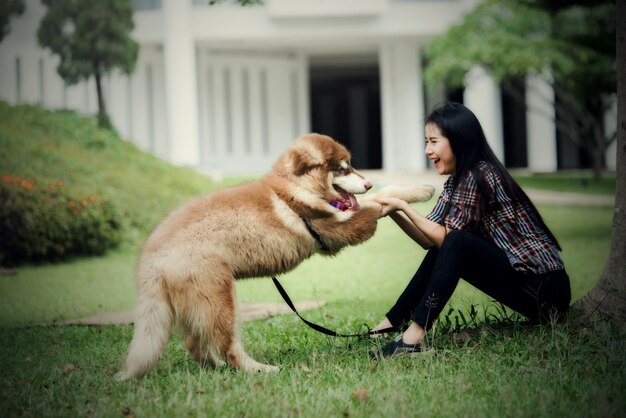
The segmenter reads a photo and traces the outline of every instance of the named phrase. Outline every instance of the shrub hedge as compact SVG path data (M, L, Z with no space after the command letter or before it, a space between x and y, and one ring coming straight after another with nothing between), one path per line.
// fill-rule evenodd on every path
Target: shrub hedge
M80 197L72 196L63 180L47 184L43 184L35 180L3 174L0 183L0 259L0 265L15 265L24 262L58 261L74 255L99 255L118 244L122 238L122 227L113 203L94 194Z

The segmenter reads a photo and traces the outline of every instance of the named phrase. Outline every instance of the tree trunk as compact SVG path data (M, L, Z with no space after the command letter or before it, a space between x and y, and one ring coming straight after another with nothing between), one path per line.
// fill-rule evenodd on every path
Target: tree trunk
M100 115L106 117L107 114L106 109L105 103L102 91L101 78L99 71L94 72L97 92L98 108L98 110Z
M611 249L606 266L596 286L586 295L572 306L577 319L580 323L584 323L591 319L610 319L621 325L626 332L626 182L626 24L626 0L618 0L616 17L617 27L616 50L617 80L617 148L616 183L616 190Z
M604 154L605 150L602 145L597 145L592 149L588 149L589 154L592 160L593 181L598 183L602 180L603 176L604 168Z
M93 65L95 82L96 82L97 95L98 105L98 115L97 119L99 127L105 129L112 129L111 122L107 114L105 101L102 90L102 75L100 71L98 63L94 61Z

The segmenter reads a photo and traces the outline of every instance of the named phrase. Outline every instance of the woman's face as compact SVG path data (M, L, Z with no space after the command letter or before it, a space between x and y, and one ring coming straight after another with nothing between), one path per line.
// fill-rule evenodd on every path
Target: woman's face
M438 126L433 123L428 123L425 127L425 139L426 143L425 152L426 156L433 162L435 168L440 175L449 174L454 175L456 171L456 158L453 152L449 141L447 137L443 136Z

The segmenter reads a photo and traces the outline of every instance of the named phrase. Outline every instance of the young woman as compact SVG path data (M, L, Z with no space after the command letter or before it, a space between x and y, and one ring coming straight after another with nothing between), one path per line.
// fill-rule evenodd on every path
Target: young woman
M428 251L419 268L385 318L374 330L410 323L404 334L372 354L378 356L391 356L422 351L425 335L448 301L461 278L505 305L534 321L540 322L565 313L570 303L570 283L559 254L560 246L527 196L509 174L488 145L482 128L476 116L462 104L448 103L436 107L425 123L426 154L440 175L450 175L432 212L425 218L405 202L392 198L378 199L383 206L381 217L389 215L407 235Z

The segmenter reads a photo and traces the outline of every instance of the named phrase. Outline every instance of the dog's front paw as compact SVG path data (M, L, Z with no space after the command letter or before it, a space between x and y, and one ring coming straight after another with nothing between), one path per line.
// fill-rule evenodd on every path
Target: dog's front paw
M420 190L421 189L417 196L417 201L422 202L424 202L430 200L434 195L435 191L435 187L431 185L422 184L417 186Z
M428 201L433 197L435 190L434 186L422 184L414 184L412 185L389 185L384 187L373 195L369 196L369 199L373 199L381 197L393 197L401 199L409 203L422 202Z

